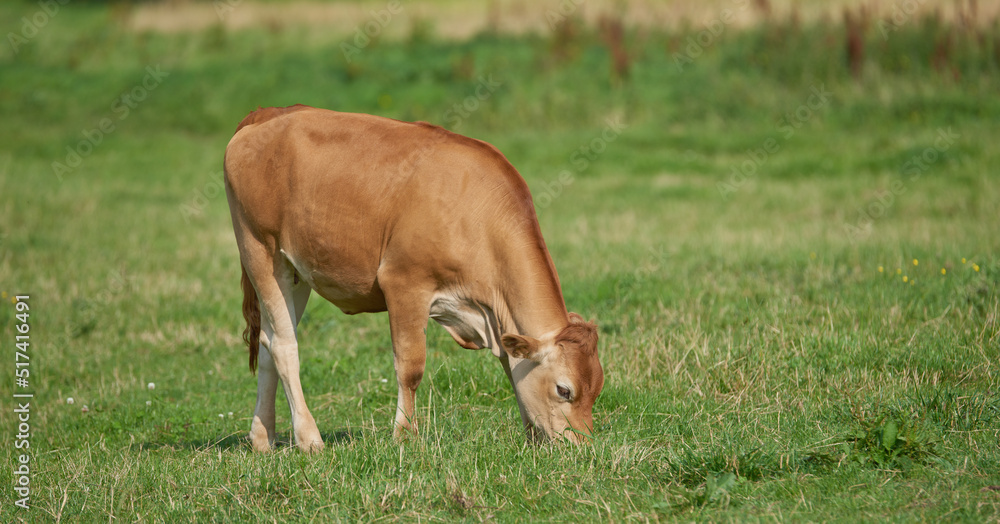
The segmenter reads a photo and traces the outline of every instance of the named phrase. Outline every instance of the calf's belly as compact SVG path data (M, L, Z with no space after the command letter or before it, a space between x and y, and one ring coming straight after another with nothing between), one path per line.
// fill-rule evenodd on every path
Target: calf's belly
M377 263L361 263L342 252L312 252L303 254L291 247L281 251L295 269L301 279L322 297L335 305L345 313L352 314L367 312L378 312L386 310L385 297L377 282Z

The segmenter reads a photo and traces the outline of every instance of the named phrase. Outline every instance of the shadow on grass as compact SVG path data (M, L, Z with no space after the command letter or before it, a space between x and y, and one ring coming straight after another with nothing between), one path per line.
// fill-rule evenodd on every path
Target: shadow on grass
M740 507L744 501L741 497L733 498L732 493L746 492L748 484L799 474L821 475L837 467L838 461L834 455L822 452L795 452L784 454L773 454L756 449L741 453L721 450L703 454L689 450L669 465L668 472L663 478L667 486L663 500L653 505L657 512L668 515L679 515L712 507L727 509Z
M238 432L214 439L193 439L187 440L183 439L172 442L164 441L147 442L140 444L140 449L147 450L173 449L178 450L207 450L211 449L224 450L232 450L243 448L250 451L250 444L248 436L245 432ZM349 443L364 437L365 431L358 428L346 428L327 433L321 433L324 443L329 446ZM293 445L288 439L278 439L275 443L276 450L281 450Z
M825 473L836 467L838 463L838 457L834 454L822 452L804 452L800 451L784 454L774 454L758 450L739 453L721 450L705 454L700 454L689 451L670 464L669 473L664 477L690 489L700 487L713 478L732 473L736 478L752 482L778 478L792 474L808 474L817 475Z

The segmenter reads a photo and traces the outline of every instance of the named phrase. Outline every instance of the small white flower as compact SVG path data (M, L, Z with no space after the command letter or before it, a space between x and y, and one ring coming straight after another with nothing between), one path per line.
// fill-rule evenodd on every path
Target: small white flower
M146 402L146 406L151 406L152 404L152 402L148 400Z
M71 405L74 404L74 400L73 397L69 397L66 399L66 403Z
M84 405L81 409L82 414L83 413L85 413L89 412L89 410L88 406Z
M379 380L383 383L387 383L389 379L383 378Z
M147 388L150 390L156 389L155 388L155 384L151 382L147 384Z
M233 412L228 412L228 416L231 417L233 416Z
M221 413L217 415L221 418L225 418L225 415Z

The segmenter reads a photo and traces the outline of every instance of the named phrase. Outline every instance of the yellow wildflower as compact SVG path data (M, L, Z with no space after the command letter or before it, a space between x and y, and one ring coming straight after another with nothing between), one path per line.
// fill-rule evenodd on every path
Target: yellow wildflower
M908 282L908 276L903 276L902 280L904 283Z
M967 260L964 256L961 260L962 264L966 264Z
M918 267L919 263L918 259L913 259L913 265Z
M942 268L941 270L941 274L944 275L946 274L946 268Z
M883 271L884 273L884 268L883 266L879 266L878 268L878 272L882 273Z
M973 267L974 271L979 272L980 268L977 264L973 264Z

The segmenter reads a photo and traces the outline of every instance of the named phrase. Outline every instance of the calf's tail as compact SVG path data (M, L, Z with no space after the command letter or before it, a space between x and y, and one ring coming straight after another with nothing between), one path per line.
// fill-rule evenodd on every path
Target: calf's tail
M243 332L243 339L247 344L249 352L249 366L252 373L256 372L258 359L260 328L260 313L257 293L249 279L245 267L241 265L242 272L241 283L243 294L243 304L242 309L244 318L246 322L246 327Z

